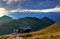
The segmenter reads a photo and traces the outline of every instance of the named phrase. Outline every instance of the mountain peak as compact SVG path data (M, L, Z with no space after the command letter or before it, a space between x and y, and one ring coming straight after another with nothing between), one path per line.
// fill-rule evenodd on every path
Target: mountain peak
M1 16L4 17L9 17L7 15L3 15L5 16Z
M47 20L51 21L56 22L51 19L47 17L43 17L42 20L44 20L49 21Z
M5 16L1 16L4 17L10 17L6 15L3 15Z
M6 15L5 15L1 17L0 18L0 22L5 23L10 21L13 20L12 18Z
M45 17L41 18L44 19L49 19L51 18Z
M1 18L6 19L14 19L6 15L5 15L1 17L0 16L0 20Z

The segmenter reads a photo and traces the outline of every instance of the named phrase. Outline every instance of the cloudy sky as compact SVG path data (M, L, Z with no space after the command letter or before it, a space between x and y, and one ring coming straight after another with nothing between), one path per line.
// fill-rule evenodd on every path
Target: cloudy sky
M34 13L34 10L38 12L52 12L57 11L55 12L60 11L60 0L0 0L0 10L3 9L7 11L14 12L19 12L17 11L21 12L25 12L23 11L28 12L26 11L31 12L33 11ZM55 9L55 10L54 11L54 9ZM56 11L56 9L57 9L57 10Z
M4 8L8 10L12 10L19 9L48 9L58 7L60 6L60 0L0 0L0 7Z
M0 17L4 15L6 15L13 16L10 14L14 14L17 13L17 15L19 11L21 13L22 12L26 12L31 13L32 12L37 13L41 13L45 12L43 13L55 12L60 15L59 13L60 11L60 0L0 0ZM16 16L15 15L15 17L16 17Z

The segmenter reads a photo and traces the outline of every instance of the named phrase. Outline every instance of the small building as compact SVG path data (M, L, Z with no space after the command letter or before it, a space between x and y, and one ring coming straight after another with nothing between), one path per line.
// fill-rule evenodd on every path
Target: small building
M22 26L17 30L15 31L18 33L28 33L32 31L32 28L29 26Z

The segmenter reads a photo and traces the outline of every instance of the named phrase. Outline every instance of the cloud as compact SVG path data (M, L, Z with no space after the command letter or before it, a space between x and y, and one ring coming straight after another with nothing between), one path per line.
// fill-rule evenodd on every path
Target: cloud
M44 9L40 10L36 9L38 10L27 9L23 9L19 10L21 9L11 10L7 10L4 8L0 8L0 17L4 15L7 15L9 13L20 12L46 12L44 13L51 12L60 12L60 7L57 6L57 7L49 9Z
M0 14L2 17L5 13L6 15L6 11L7 13L10 12L60 12L60 0L0 0ZM1 9L1 7L2 7L2 8Z
M14 2L18 2L22 0L7 0L7 4L10 4Z
M13 1L14 0L7 0L7 4L11 4Z
M53 8L58 5L59 7L60 5L60 0L0 0L0 7L6 8L7 10L11 10L19 8L21 9L46 9ZM21 7L22 7L23 8L21 8Z
M35 10L29 9L19 9L11 10L7 10L4 8L0 8L0 13L12 12L60 12L60 7L58 5L57 7L49 9L45 9L39 10L40 9Z
M6 15L7 13L5 12L7 12L5 8L0 8L0 16Z
M48 9L36 10L28 10L30 9L23 10L25 9L22 10L18 9L14 10L10 10L10 12L60 12L60 7L56 7L54 8Z

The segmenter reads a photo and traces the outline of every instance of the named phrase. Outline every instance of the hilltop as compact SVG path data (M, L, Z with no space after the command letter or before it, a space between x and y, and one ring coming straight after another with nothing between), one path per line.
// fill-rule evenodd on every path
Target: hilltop
M11 21L13 21L13 18L12 18L8 16L4 15L5 16L0 17L0 26L3 24L5 24Z

